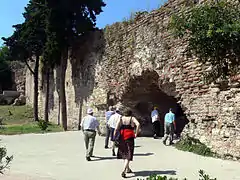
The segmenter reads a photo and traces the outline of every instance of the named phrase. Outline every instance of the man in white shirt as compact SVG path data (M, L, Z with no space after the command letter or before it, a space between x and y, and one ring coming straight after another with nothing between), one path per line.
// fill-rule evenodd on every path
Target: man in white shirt
M154 134L153 137L156 138L160 136L160 118L159 113L157 107L154 107L154 109L151 113L151 117L153 126L153 130Z
M115 145L114 141L115 137L114 138L114 133L116 126L117 122L120 118L121 117L119 109L116 109L114 114L109 118L108 123L107 123L111 130L111 134L112 148L112 155L115 156L116 156L115 151Z
M93 111L90 107L87 111L87 116L84 117L81 123L82 130L84 134L84 138L86 150L86 159L87 161L91 161L91 157L93 156L94 142L95 144L96 130L97 130L99 135L100 135L100 131L99 126L100 125L96 118L96 117L93 116Z

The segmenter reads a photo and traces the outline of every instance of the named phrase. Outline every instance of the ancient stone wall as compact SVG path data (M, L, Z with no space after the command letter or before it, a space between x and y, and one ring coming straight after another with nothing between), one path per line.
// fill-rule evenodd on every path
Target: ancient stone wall
M25 63L23 62L14 61L10 63L10 65L12 73L12 79L13 85L12 90L15 90L23 94L25 93L25 86L26 70Z
M150 13L139 13L136 18L120 23L116 23L111 26L107 26L103 31L99 31L92 33L85 44L71 51L69 58L66 74L66 89L68 117L68 123L70 127L77 128L82 116L85 115L87 106L95 109L95 114L102 124L101 128L104 128L104 113L108 105L117 105L131 108L141 123L142 127L142 133L149 133L151 125L149 114L153 105L158 106L162 116L172 107L176 113L180 109L185 113L180 117L177 123L183 126L189 121L185 127L183 132L198 138L220 154L232 156L236 159L240 157L240 122L239 118L240 110L240 106L238 102L240 98L239 84L236 79L230 84L218 83L211 86L204 84L202 76L207 67L200 64L193 58L188 58L183 55L186 48L186 42L172 37L167 28L171 13L175 12L189 1L184 0L182 1L172 0L167 3L161 8ZM53 73L51 77L50 107L49 111L51 121L59 123L58 72L57 68ZM33 96L33 78L28 72L26 80L26 92L29 104L32 104ZM40 114L43 115L44 99L44 83L40 83L39 101L40 109Z

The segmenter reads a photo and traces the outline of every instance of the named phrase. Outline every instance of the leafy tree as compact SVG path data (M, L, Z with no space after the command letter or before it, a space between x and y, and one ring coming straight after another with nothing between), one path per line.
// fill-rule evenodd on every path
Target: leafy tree
M44 4L42 0L31 0L25 9L25 11L23 14L25 21L24 23L12 26L16 29L15 30L12 36L8 38L3 38L6 44L9 48L11 57L17 60L24 61L32 74L33 74L34 78L34 117L35 121L38 121L38 84L39 64L40 56L42 55L44 47L46 41L45 28L45 13ZM29 59L35 63L34 70L29 66L28 62Z
M11 88L12 78L12 73L8 63L9 51L9 49L5 46L1 47L0 48L0 91L3 90L7 90L5 89Z
M186 9L178 13L173 15L170 22L170 27L174 35L181 38L188 40L188 44L187 53L190 55L194 55L198 57L198 61L204 64L210 63L211 67L205 77L206 77L207 82L214 82L218 80L226 79L234 75L239 72L240 64L240 6L239 2L235 1L219 0L221 1L212 1Z
M47 39L46 48L44 52L46 59L51 60L50 67L52 64L56 64L60 66L61 73L60 74L60 88L59 92L61 107L61 112L62 124L65 130L67 130L67 112L66 105L65 82L65 75L67 63L68 53L69 48L78 41L80 37L84 36L86 33L95 29L96 21L96 16L102 12L102 9L105 5L102 0L86 0L82 1L74 0L46 0L47 10L47 16L46 20L47 24L46 29Z

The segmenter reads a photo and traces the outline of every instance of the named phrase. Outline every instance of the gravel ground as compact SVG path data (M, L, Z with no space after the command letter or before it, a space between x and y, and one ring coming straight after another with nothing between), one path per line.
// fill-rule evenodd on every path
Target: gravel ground
M4 175L0 175L0 180L82 180L86 179L91 180L118 180L122 179L120 175L122 170L123 164L123 160L117 160L111 156L111 149L104 149L104 137L97 136L94 153L96 157L90 162L85 161L85 150L82 132L60 132L62 133L42 134L34 134L10 136L0 136L1 143L7 147L9 155L14 155L14 159L9 170L6 171ZM191 153L179 151L172 147L163 145L161 140L155 140L151 138L137 138L135 152L134 160L131 165L134 174L128 174L129 179L135 179L142 177L146 177L150 174L158 174L182 178L186 177L190 180L198 180L198 170L203 169L210 175L218 180L240 180L240 163L238 162L202 157Z

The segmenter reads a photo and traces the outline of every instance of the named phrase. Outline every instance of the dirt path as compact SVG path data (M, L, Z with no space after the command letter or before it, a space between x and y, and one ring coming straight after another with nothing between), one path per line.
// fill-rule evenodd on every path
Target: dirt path
M117 160L111 156L111 149L104 149L104 137L97 137L94 154L100 158L92 159L95 161L87 162L85 159L85 152L82 132L67 132L65 133L58 133L39 135L35 135L31 134L27 135L7 136L0 136L3 144L7 145L9 155L13 154L14 158L10 169L4 176L0 176L0 180L84 180L84 177L89 177L85 179L93 180L97 179L102 180L115 180L122 179L120 176L123 164L122 160ZM212 176L217 178L219 180L240 180L240 162L226 161L218 159L202 157L191 153L179 151L172 147L167 147L162 145L161 140L155 140L151 138L137 138L136 143L135 156L132 165L132 169L136 174L129 174L130 179L136 179L139 177L146 177L150 174L160 174L174 177L187 178L190 180L198 180L198 170L202 169Z

